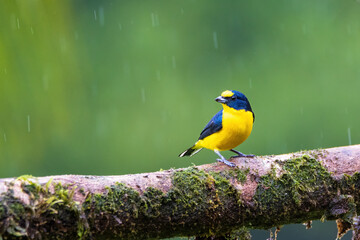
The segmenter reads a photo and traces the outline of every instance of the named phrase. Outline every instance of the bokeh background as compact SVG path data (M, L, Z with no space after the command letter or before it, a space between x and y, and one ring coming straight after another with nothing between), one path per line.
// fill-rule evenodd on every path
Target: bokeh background
M247 95L257 116L252 135L237 150L258 155L286 153L306 149L325 148L360 143L360 93L360 1L319 0L265 1L197 1L193 0L175 1L164 0L154 1L76 1L0 0L0 177L11 177L27 174L38 176L58 174L80 174L111 175L146 172L212 162L217 158L214 153L204 150L192 158L177 158L178 154L194 143L203 127L221 107L214 99L225 89L239 90ZM302 225L285 226L279 235L279 239L336 239L335 222L315 223L316 228L306 231ZM265 231L252 231L254 239L266 239L270 235ZM344 239L350 239L349 233Z

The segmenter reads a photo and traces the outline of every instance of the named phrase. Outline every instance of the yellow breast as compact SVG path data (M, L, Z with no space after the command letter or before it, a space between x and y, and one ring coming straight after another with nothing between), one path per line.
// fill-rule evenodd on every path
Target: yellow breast
M222 129L219 131L197 142L196 145L213 150L218 150L222 151L227 150L234 148L246 140L250 134L252 130L253 124L253 116L252 112L243 110L245 109L237 110L229 107L223 104Z

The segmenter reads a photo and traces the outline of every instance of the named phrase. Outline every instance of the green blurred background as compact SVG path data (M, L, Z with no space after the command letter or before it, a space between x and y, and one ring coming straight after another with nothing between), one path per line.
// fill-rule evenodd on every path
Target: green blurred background
M245 93L251 102L256 118L252 136L237 149L243 152L260 155L285 153L306 149L323 148L360 143L359 111L360 93L360 1L317 0L267 1L100 1L39 1L35 0L21 1L0 0L0 177L11 177L27 174L38 176L58 174L81 174L112 175L153 171L214 162L216 155L210 151L203 151L191 158L177 158L178 154L194 143L203 127L221 107L214 99L225 89L234 89ZM336 239L335 223L317 223L315 229L306 232L301 225L285 226L278 239ZM254 239L266 239L269 234L265 231L253 231Z

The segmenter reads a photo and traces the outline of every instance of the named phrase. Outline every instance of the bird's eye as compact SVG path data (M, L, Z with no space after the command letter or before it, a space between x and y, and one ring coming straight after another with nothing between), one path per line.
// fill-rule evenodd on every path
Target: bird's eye
M234 100L236 99L236 96L232 96L231 99Z

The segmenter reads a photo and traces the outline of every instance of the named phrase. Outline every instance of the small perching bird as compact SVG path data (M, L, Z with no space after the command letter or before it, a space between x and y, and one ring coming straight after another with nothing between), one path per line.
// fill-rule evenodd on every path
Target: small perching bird
M233 149L234 148L246 140L251 133L255 116L251 108L249 101L243 93L233 90L227 90L214 100L222 104L223 109L216 114L205 127L201 133L197 142L191 147L179 155L179 157L192 156L198 152L203 148L206 148L212 150L221 158L216 161L222 162L231 167L235 167L235 164L227 160L221 155L219 151L224 151L229 150L241 157L254 157L254 155L246 155Z

